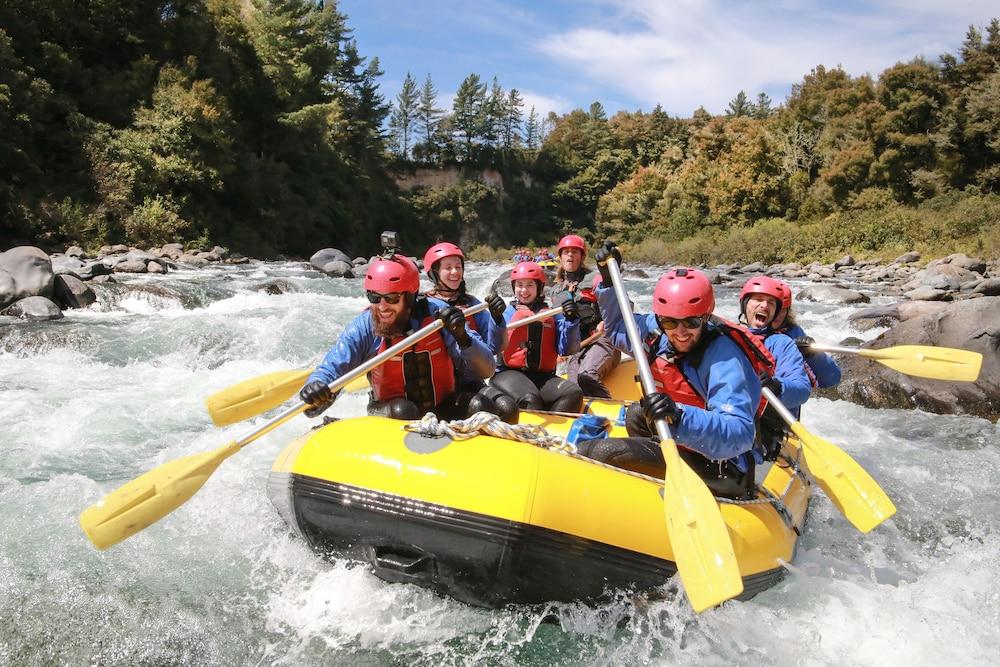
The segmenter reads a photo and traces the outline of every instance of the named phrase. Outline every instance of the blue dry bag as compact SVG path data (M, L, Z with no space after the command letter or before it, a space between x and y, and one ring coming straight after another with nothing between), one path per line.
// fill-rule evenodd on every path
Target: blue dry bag
M582 415L575 419L567 435L566 439L567 443L574 445L582 441L607 438L611 427L611 423L609 419L605 417L596 415Z

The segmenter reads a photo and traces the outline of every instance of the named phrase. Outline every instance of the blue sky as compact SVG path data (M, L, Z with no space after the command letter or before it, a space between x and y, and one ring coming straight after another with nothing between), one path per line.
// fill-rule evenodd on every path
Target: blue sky
M921 55L936 62L939 54L957 51L970 24L984 29L992 17L1000 15L1000 3L977 0L879 0L848 2L681 0L590 0L538 2L515 0L340 0L340 10L347 14L363 56L378 56L385 72L380 84L387 99L394 99L408 70L421 83L429 72L439 92L439 104L449 108L455 90L468 73L477 73L488 84L495 75L505 90L514 87L541 112L563 113L599 100L611 115L620 109L649 111L659 102L670 114L687 118L700 104L713 113L720 113L741 88L752 97L763 90L778 104L815 65L841 66L853 75L881 73L886 67Z

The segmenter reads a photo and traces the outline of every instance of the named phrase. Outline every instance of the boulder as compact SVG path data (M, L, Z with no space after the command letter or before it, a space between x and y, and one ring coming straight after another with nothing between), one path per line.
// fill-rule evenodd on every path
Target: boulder
M362 266L368 264L369 260L363 257L356 257L351 262L353 266Z
M19 246L0 253L0 309L12 302L33 296L52 297L55 276L49 256L37 247L29 246Z
M149 273L159 274L167 273L168 269L163 265L155 261L151 261L146 264L148 274Z
M739 270L743 273L764 273L765 269L764 265L758 261L744 266Z
M988 265L983 260L975 258L971 258L962 253L956 253L945 258L951 266L955 266L981 275L985 274Z
M984 297L944 304L934 303L933 310L903 321L865 346L877 349L902 345L924 345L957 348L978 352L983 355L983 364L978 380L973 383L920 378L904 375L875 361L852 355L845 355L840 358L844 380L831 392L841 398L876 408L917 408L940 414L971 414L995 421L1000 417L1000 297Z
M810 285L800 291L797 298L810 301L839 304L868 303L870 300L868 296L859 292L831 285Z
M92 289L75 276L68 274L56 276L54 284L54 299L65 308L84 308L96 302L96 295Z
M1000 296L1000 278L989 278L984 280L983 280L974 288L973 292L987 296Z
M87 264L75 256L65 255L53 255L50 259L54 274L57 276L63 274L71 274L79 277L84 270Z
M836 270L843 268L854 266L856 262L852 255L849 254L838 260L834 262L833 267Z
M962 283L979 278L979 275L959 266L951 264L938 264L927 268L920 279L922 285L934 288L953 291L959 289Z
M113 270L117 273L145 273L148 271L146 262L141 260L124 260L115 264Z
M336 260L326 264L322 271L328 275L335 277L349 278L353 278L352 265L344 261Z
M64 254L67 256L82 258L86 256L84 250L78 246L74 245L67 248Z
M952 297L949 292L931 287L926 285L903 293L905 297L915 301L921 300L924 301L950 301Z
M46 297L40 296L31 296L18 300L4 311L4 314L18 317L25 320L38 321L61 319L64 315L56 304Z
M914 251L910 251L896 258L892 263L895 264L907 264L916 262L920 260L921 256L919 252Z
M346 263L350 266L353 260L339 249L331 248L327 248L318 251L311 256L309 263L318 270L325 273L329 273L326 267L330 264L337 261Z

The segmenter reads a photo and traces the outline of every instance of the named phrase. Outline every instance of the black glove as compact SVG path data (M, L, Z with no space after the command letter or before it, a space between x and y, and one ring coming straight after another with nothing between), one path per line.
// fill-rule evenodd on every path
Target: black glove
M579 309L575 300L571 297L563 302L561 307L562 307L563 314L566 319L571 322L576 322L579 318Z
M802 355L806 356L813 353L810 346L815 343L815 340L806 334L795 339L795 343Z
M668 394L659 392L643 396L640 401L640 405L644 417L651 432L655 433L655 421L663 419L672 424L678 423L682 413L675 402Z
M306 411L308 416L314 416L325 410L333 401L334 397L327 383L318 380L307 383L300 391L299 396L302 401L312 407Z
M620 269L622 264L622 256L615 243L610 240L606 240L603 246L599 249L595 255L595 259L602 279L603 286L607 288L612 286L612 280L610 272L607 267L607 262L609 258L614 258Z
M778 397L780 397L782 393L782 386L779 380L771 376L767 376L761 379L761 387L769 389Z
M438 316L444 324L444 328L454 337L460 348L466 348L470 346L472 341L466 329L465 318L464 312L460 308L453 306L449 306L438 311Z
M499 325L504 322L504 313L506 309L506 304L503 299L494 291L487 295L485 301L488 306L491 315L495 323Z

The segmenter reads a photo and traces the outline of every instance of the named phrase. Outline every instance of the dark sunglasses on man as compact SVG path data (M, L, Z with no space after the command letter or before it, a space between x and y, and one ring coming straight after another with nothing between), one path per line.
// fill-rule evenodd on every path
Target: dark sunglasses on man
M367 291L366 294L368 301L373 305L378 303L383 300L390 305L397 305L402 297L402 293L396 292L397 293L382 294L371 291Z
M679 319L664 317L658 318L658 323L662 330L667 331L672 331L682 325L689 330L694 330L701 327L706 318L694 316L686 318Z

